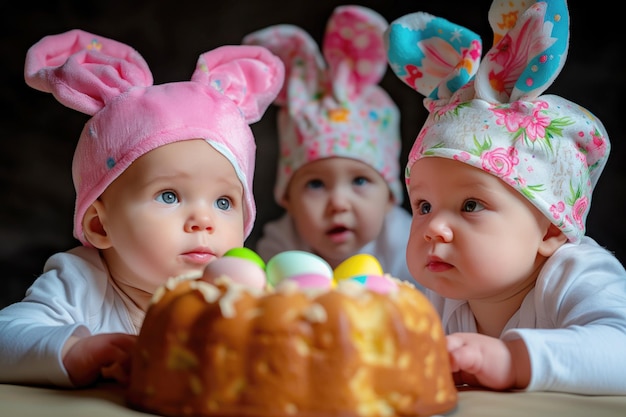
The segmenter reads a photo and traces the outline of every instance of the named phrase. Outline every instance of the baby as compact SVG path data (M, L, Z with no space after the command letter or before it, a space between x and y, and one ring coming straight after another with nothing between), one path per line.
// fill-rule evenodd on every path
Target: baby
M389 63L398 77L427 97L424 103L430 114L411 149L405 174L413 217L407 252L409 269L440 313L447 336L452 367L457 383L482 386L499 390L555 391L604 395L626 395L624 348L626 344L626 270L614 256L585 234L585 223L590 207L592 192L608 157L610 146L605 129L596 117L578 105L555 95L541 95L562 69L568 49L569 15L564 0L539 2L494 2L488 16L495 33L495 43L481 62L481 39L469 30L425 13L412 13L393 22L386 34Z
M255 249L266 260L284 250L301 250L313 252L326 260L333 268L355 253L368 253L378 258L384 271L400 279L412 281L406 265L405 252L410 224L410 214L400 206L404 197L400 176L400 155L399 112L392 100L378 84L387 69L387 64L382 35L388 24L384 18L372 10L358 6L343 6L336 8L328 21L321 54L315 41L299 27L284 24L272 26L250 34L244 38L243 43L265 46L283 59L286 68L286 82L275 102L279 106L278 127L280 153L274 195L276 202L286 211L282 217L266 224Z
M42 274L29 288L24 299L0 311L0 383L47 384L70 387L86 386L103 376L124 380L132 347L155 289L172 276L201 272L207 264L230 249L241 246L253 227L256 211L252 190L256 146L249 124L258 121L282 86L285 71L281 60L260 46L226 46L201 54L190 81L155 85L147 64L135 50L124 44L79 30L45 37L28 50L25 66L25 80L32 88L51 93L64 105L92 116L84 127L75 152L72 169L76 195L74 234L82 246L49 257Z

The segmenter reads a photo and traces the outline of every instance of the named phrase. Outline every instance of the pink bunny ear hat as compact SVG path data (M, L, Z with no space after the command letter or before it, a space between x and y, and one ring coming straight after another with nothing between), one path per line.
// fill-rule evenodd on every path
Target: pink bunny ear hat
M489 12L489 20L495 34L494 45L480 64L481 44L478 35L449 21L420 12L407 15L392 22L385 36L389 62L396 75L407 84L425 96L424 104L430 113L411 150L405 172L405 178L408 186L411 166L423 157L440 157L458 160L497 176L523 195L559 228L571 242L579 242L585 232L585 223L590 207L592 193L609 155L610 143L602 123L587 110L574 103L555 95L540 95L554 80L564 65L569 41L569 14L564 0L553 0L538 2L517 0L506 2L495 0Z
M72 30L64 33L45 37L28 50L25 66L25 80L30 87L52 94L64 105L92 116L83 129L74 154L72 173L77 195L74 218L74 236L87 246L82 229L82 219L86 210L119 175L136 159L155 148L178 141L203 138L230 161L244 187L244 231L246 237L251 233L256 214L253 192L253 179L256 144L249 124L258 121L279 92L284 79L284 67L280 59L264 48L253 46L224 46L200 55L190 81L153 85L152 75L143 58L132 48L122 43L78 30Z
M315 41L299 27L288 25L275 25L247 35L242 43L265 46L283 59L286 69L286 82L275 102L281 107L278 113L278 129L280 144L276 185L274 192L276 201L282 205L286 188L294 172L307 163L330 157L344 157L359 160L371 166L385 179L396 202L401 203L404 197L400 177L400 160L401 142L399 128L399 111L389 96L378 84L388 67L382 36L388 25L385 19L376 12L362 6L340 6L334 10L327 24L321 55Z

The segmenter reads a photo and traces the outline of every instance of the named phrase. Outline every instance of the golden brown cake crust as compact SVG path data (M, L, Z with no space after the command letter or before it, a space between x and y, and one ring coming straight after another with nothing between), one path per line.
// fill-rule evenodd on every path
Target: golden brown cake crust
M260 294L228 281L214 285L188 279L172 281L155 299L147 313L134 354L127 400L131 407L168 416L315 417L344 417L424 416L450 412L457 404L457 392L451 376L444 336L438 316L426 298L410 284L398 281L398 291L392 294L379 294L354 285L345 285L329 291L307 292L287 286L281 290Z

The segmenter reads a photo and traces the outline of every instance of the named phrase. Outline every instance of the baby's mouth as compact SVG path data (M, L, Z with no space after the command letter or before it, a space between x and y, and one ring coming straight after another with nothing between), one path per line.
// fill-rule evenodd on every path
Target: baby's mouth
M334 235L343 233L348 231L349 230L347 227L343 226L336 226L327 231L328 236L329 235Z

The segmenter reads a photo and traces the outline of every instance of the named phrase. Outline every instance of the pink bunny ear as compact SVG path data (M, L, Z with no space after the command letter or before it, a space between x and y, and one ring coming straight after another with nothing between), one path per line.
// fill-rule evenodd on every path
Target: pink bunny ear
M285 82L275 101L276 105L283 106L287 105L288 91L297 85L299 91L305 91L305 96L314 97L321 88L322 74L325 70L325 64L316 43L309 34L297 26L284 24L269 27L249 34L243 40L243 44L264 46L281 58L285 66Z
M387 22L381 15L370 9L359 6L342 6L335 9L328 22L322 48L325 59L329 67L328 72L337 96L342 99L351 99L354 95L358 95L365 87L377 84L385 74L387 63L386 53L383 39L383 35L388 26Z
M272 102L282 87L284 79L284 66L281 60L267 49L259 46L241 46L224 46L205 53L199 57L197 66L191 80L212 86L229 98L238 106L246 120L249 124L258 121Z
M57 35L50 35L43 38L29 49L26 57L24 74L26 83L37 90L52 93L57 100L69 108L91 115L100 110L108 101L135 86L152 86L153 78L148 66L140 54L132 48L122 43L76 29Z

